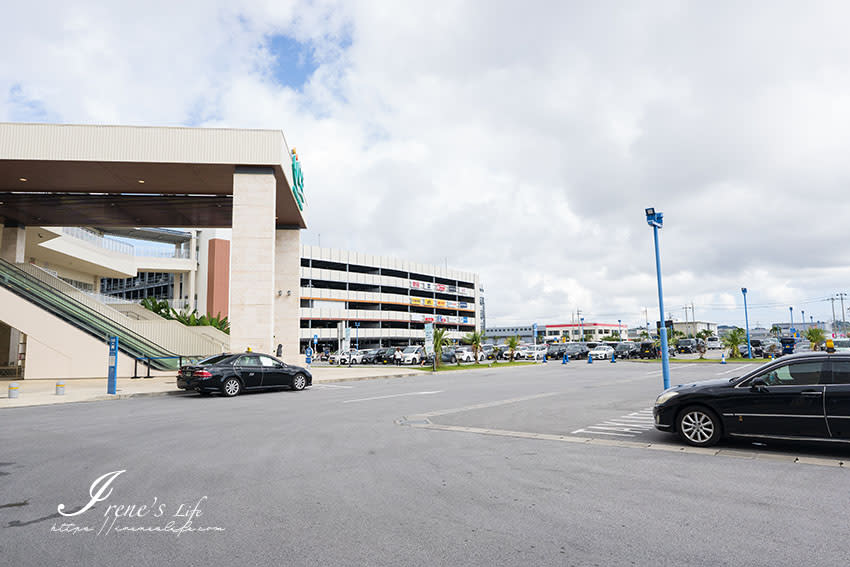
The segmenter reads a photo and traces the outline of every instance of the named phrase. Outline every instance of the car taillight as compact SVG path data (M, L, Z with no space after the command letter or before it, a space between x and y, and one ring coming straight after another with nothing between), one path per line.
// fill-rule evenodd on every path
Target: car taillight
M203 378L208 378L212 377L212 374L208 371L202 370L198 370L200 371L195 371L193 375L194 377Z

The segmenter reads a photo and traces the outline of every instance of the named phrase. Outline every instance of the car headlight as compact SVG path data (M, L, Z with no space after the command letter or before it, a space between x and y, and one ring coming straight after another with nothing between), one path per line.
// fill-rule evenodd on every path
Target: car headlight
M661 393L657 398L655 402L655 406L661 405L665 403L671 399L679 394L679 392L674 390L668 390Z

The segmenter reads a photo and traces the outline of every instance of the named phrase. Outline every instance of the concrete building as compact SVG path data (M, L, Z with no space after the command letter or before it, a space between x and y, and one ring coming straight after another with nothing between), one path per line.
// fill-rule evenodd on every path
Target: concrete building
M366 348L424 343L424 324L430 322L438 328L446 328L449 339L458 341L468 333L482 329L483 289L478 274L397 259L329 248L302 246L301 251L300 288L279 288L278 294L298 293L300 301L300 347L302 351L316 338L319 348L337 349L341 340L348 336L352 347Z
M80 247L82 239L61 238L67 231L91 226L106 230L170 227L233 228L228 247L212 242L212 270L221 269L222 258L229 258L227 313L231 323L230 350L273 351L276 344L284 344L284 357L298 357L300 306L298 294L278 295L278 289L300 289L300 229L305 228L303 185L297 153L288 146L282 132L274 130L254 130L0 123L0 257L3 276L0 288L0 320L23 339L8 338L7 357L19 363L23 356L27 362L23 377L97 377L105 374L105 333L128 331L127 340L121 342L122 356L137 356L147 344L160 349L141 333L141 325L131 332L87 297L71 303L67 298L80 290L62 290L49 272L55 264L58 277L101 290L100 280L82 278L93 273L92 258L102 272L96 277L131 278L148 271L176 273L179 269L162 270L160 258L155 269L149 269L135 256L108 248L107 239L92 235L101 246ZM185 277L187 286L173 285L183 299L199 295L191 287L198 277ZM197 258L169 258L169 263L188 263L182 277L197 267ZM219 304L224 291L214 286L204 299ZM28 257L41 258L42 266L31 267ZM79 341L62 339L75 333L82 333ZM39 247L38 254L30 254L31 247Z
M615 335L621 337L625 341L627 337L627 325L623 324L588 322L583 323L555 324L545 326L546 340L548 342L565 340L568 341L598 341Z
M627 325L591 322L582 323L556 324L538 325L537 342L584 341L598 341L611 336L619 332L625 341ZM533 331L533 325L497 327L486 329L487 343L502 344L510 337L517 336L521 342L533 342L534 338Z
M695 337L697 333L704 331L708 331L712 333L712 335L717 335L718 329L718 325L715 323L703 321L673 321L673 330L681 332L686 336Z

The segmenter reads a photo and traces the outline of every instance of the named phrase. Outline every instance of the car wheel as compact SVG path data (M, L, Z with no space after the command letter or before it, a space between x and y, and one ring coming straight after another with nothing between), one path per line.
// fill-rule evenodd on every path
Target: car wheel
M292 389L298 391L304 390L306 386L306 378L303 374L299 373L294 376L292 384Z
M222 387L222 392L225 396L230 397L236 396L241 392L242 388L241 382L235 378L228 378L224 383Z
M691 445L701 447L707 447L715 444L721 439L721 425L719 420L713 412L702 406L691 406L684 409L679 415L677 423L677 429L682 440Z
M451 361L451 363L457 363L457 358L456 356L452 356Z

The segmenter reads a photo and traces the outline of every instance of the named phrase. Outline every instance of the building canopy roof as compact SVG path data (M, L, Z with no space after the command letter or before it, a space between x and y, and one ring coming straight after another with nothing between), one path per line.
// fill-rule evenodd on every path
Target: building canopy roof
M306 228L305 220L293 194L290 151L281 130L257 130L0 123L0 216L8 224L54 226L141 227L230 227L232 222L233 173L238 168L268 168L277 180L276 214L278 226Z

